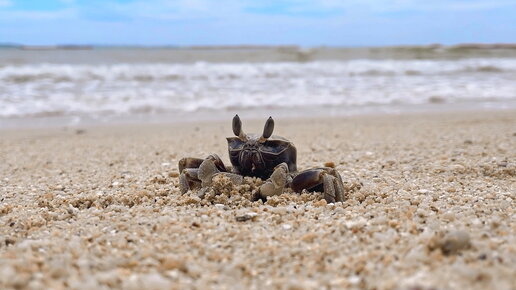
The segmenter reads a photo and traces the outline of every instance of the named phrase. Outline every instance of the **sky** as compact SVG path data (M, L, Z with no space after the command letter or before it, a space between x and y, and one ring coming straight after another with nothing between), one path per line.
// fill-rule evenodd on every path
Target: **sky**
M408 45L474 43L516 43L516 0L341 0L319 0L315 1L299 0L163 0L0 0L0 43L14 43L32 45L77 44L114 45L175 45L179 46L200 45L243 45L360 46Z

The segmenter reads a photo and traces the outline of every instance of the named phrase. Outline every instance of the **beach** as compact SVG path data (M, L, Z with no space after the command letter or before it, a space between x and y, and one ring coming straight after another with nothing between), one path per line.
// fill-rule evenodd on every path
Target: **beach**
M287 192L264 203L246 200L258 181L250 180L247 185L235 188L230 184L217 185L232 189L202 200L193 191L181 196L179 191L177 162L184 156L204 157L215 152L229 165L226 137L231 136L231 120L121 125L67 125L33 129L4 129L0 131L0 289L99 289L112 288L137 289L322 289L515 289L516 283L516 110L510 109L435 113L382 114L333 117L276 118L275 134L286 137L297 146L299 169L333 165L343 177L347 195L346 201L329 205L317 194ZM240 114L245 132L261 132L266 118L250 120Z

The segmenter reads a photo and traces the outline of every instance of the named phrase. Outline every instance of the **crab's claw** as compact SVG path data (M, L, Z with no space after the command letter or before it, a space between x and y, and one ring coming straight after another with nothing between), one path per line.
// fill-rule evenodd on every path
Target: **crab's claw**
M266 180L264 184L261 185L259 189L256 193L253 199L256 200L260 199L265 200L270 196L273 196L282 194L284 189L287 185L289 181L289 171L287 163L282 163L277 165L275 169L270 178Z
M301 172L293 178L291 188L296 192L300 193L304 190L322 192L325 200L329 203L340 202L345 201L347 197L341 176L336 169L327 167L309 169Z

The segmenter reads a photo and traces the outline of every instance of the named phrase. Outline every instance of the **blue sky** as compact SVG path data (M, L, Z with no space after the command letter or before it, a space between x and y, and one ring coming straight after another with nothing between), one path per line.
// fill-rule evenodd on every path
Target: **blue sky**
M316 1L298 0L212 0L4 0L0 0L0 43L17 43L38 45L47 44L155 45L218 45L263 44L273 45L290 44L306 46L363 46L440 43L447 44L479 42L516 43L516 0L510 0L354 0L320 0Z

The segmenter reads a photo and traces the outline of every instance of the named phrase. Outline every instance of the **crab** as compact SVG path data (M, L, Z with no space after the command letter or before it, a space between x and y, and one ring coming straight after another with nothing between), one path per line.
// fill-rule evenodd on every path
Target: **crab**
M232 127L235 137L227 137L229 157L232 167L226 166L218 155L213 154L203 159L190 157L182 158L178 165L180 174L179 181L180 192L184 194L190 190L201 189L200 193L211 187L214 177L220 175L228 177L233 184L243 184L244 176L257 177L265 181L253 195L253 200L261 200L265 201L268 197L282 194L286 188L290 188L295 192L300 193L304 190L311 192L322 192L324 198L328 203L344 201L346 197L343 182L339 173L335 168L327 167L314 168L298 172L296 163L297 157L297 150L293 143L283 137L272 135L274 128L274 120L270 116L266 122L262 135L252 134L245 134L242 128L242 122L237 114L232 120Z

